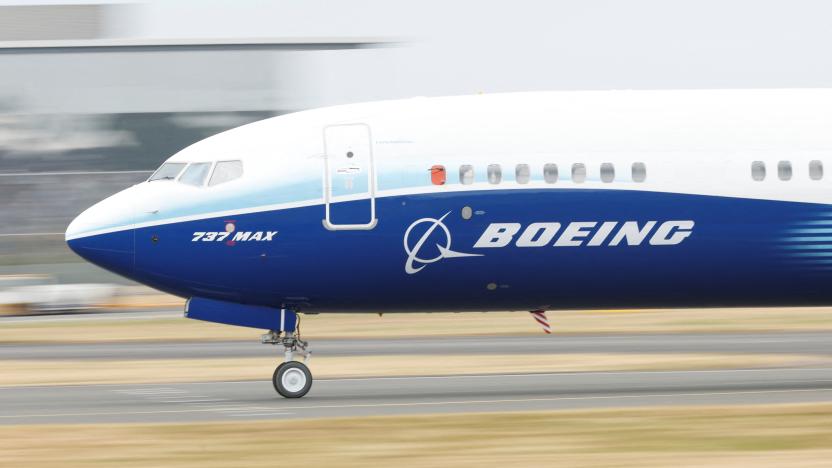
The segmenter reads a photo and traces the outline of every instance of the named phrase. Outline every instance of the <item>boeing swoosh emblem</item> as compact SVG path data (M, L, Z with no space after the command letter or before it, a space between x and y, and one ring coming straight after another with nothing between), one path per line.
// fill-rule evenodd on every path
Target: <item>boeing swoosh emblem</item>
M452 212L450 211L438 219L432 218L424 218L416 220L409 226L404 235L403 242L405 251L408 255L405 265L405 271L409 274L414 274L420 271L429 264L447 258L456 258L482 256L482 254L476 254L459 252L451 250L451 234L448 228L444 225L443 220ZM446 239L445 245L436 244L440 254L435 257L427 259L419 257L419 253L424 244L437 227L444 232ZM412 231L415 227L424 223L430 223L430 225L411 249L408 242Z

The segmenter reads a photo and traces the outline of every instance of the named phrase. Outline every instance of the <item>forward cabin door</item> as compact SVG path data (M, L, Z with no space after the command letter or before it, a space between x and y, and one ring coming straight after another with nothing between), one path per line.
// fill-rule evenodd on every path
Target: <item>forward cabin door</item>
M371 230L377 223L375 208L375 175L370 126L363 124L345 124L325 127L324 132L325 167L325 213L324 226L331 230Z

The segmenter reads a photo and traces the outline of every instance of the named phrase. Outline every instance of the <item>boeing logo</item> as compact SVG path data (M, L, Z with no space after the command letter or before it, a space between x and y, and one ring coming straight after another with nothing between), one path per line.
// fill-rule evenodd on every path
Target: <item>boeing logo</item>
M691 220L676 220L660 222L654 220L641 223L637 221L571 222L564 226L559 222L534 222L525 227L520 223L490 223L473 245L473 249L501 248L511 245L522 248L545 247L591 247L640 246L646 241L649 246L670 246L679 244L692 235L695 223ZM423 218L416 221L409 226L404 235L404 248L407 255L405 270L408 274L414 274L422 270L427 264L434 263L444 258L482 256L483 254L457 252L451 250L451 233L442 221L451 213L449 212L438 219ZM446 245L436 244L438 255L426 259L418 256L426 242L438 226L444 234ZM411 249L410 245L410 235L415 227L429 222L428 228Z
M451 233L442 221L451 213L450 211L438 219L432 218L424 218L417 220L410 225L406 231L403 239L404 249L407 254L407 259L405 265L405 271L409 274L414 274L422 270L427 264L434 263L444 258L457 258L464 257L481 256L481 254L464 253L451 250ZM438 255L430 258L426 258L418 257L425 243L437 228L438 226L444 234L445 240L445 245L436 244L438 251ZM410 245L410 237L413 229L422 224L429 224L426 230L411 248Z

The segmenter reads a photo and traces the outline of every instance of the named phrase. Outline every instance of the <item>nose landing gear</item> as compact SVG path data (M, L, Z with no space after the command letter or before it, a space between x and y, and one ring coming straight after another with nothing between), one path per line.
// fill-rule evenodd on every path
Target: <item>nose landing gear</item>
M287 332L284 336L283 332L273 330L261 337L261 343L275 345L282 344L284 348L284 362L277 367L273 375L272 380L275 390L282 396L286 398L301 398L310 390L313 380L311 373L306 365L311 357L311 353L308 349L308 342L301 340L299 331ZM293 361L296 354L304 358L303 362Z

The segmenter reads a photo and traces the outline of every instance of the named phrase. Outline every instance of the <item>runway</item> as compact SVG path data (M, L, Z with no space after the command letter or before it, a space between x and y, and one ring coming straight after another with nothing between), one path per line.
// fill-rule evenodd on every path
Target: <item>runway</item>
M668 405L761 404L832 401L832 368L699 371L607 372L383 378L317 380L305 399L289 400L278 397L268 381L224 382L152 385L103 385L0 388L0 424L138 422L192 422L212 420L248 420L270 418L284 419L405 414L548 410Z
M390 354L425 354L436 355L459 354L610 353L698 353L803 354L832 355L832 332L773 332L765 333L634 334L593 335L466 336L449 336L425 338L310 340L313 354L323 356L348 356ZM254 333L251 341L241 341L105 343L85 344L0 344L0 359L131 359L207 358L232 357L278 357L283 348L260 344Z
M669 405L832 402L832 369L820 364L818 368L794 368L605 372L388 377L316 380L309 394L301 400L287 400L277 396L267 376L257 381L114 385L0 387L0 424L134 422L174 422L276 418L305 418L463 412L525 411ZM314 356L402 355L419 354L435 355L436 366L442 366L442 354L489 355L493 354L644 353L717 353L831 355L832 332L774 332L770 333L719 333L517 336L450 336L425 338L312 340ZM278 363L282 349L252 341L98 343L88 344L0 344L0 360L111 360L273 357Z

